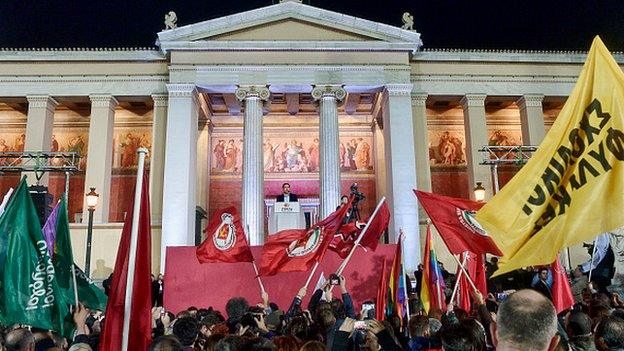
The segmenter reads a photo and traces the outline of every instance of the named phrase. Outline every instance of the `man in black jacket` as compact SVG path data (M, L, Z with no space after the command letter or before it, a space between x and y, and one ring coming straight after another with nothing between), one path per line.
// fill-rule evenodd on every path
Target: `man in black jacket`
M282 194L277 196L276 202L298 202L298 198L296 194L290 192L290 184L288 183L283 183L282 188L283 193Z

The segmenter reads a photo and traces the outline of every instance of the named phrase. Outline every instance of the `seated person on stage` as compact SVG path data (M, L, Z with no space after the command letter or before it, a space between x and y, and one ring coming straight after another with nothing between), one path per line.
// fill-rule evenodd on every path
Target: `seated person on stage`
M298 198L296 194L290 192L290 184L285 182L282 186L283 193L282 194L277 196L276 202L298 202Z

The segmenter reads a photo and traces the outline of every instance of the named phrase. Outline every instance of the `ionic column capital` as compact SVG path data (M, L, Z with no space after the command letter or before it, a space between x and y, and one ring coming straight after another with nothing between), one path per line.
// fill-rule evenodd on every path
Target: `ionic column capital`
M29 108L45 109L49 111L54 111L59 104L57 100L48 95L29 95L25 98L27 98Z
M519 109L523 110L527 108L528 107L542 107L542 104L544 99L544 95L540 94L526 94L519 98L516 102L517 106L518 104Z
M89 96L91 103L91 108L107 108L113 110L118 106L118 100L113 96L109 94L93 94Z
M312 90L311 94L314 100L319 100L325 97L332 97L339 101L343 101L347 94L346 90L342 86L332 85L315 85Z
M413 84L387 84L384 86L386 93L387 91L388 96L392 97L397 96L409 96L412 94Z
M461 102L462 105L464 109L468 108L469 107L485 107L485 100L487 96L486 94L467 94L462 97Z
M168 95L166 94L152 94L151 97L153 101L154 105L154 107L167 107L168 105Z
M411 93L411 98L412 106L426 106L426 102L428 97L428 93Z
M235 90L235 95L238 100L242 101L249 98L257 98L263 101L268 101L270 97L270 93L269 89L265 86L255 86L240 86Z

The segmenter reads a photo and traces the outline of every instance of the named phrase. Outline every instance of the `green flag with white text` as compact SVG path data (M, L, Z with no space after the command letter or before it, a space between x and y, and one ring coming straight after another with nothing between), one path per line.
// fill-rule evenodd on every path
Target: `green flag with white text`
M48 252L48 247L42 233L39 220L24 177L9 202L3 215L0 219L0 324L6 325L19 324L25 324L40 328L54 330L64 334L64 319L68 314L68 307L57 281L54 266Z

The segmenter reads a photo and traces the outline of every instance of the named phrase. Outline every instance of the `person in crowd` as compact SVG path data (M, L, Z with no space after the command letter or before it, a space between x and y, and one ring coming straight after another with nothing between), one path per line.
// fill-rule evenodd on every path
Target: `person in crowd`
M173 335L175 335L181 343L183 351L192 351L195 343L198 338L199 334L199 329L197 320L191 316L189 317L184 317L177 320L173 327Z
M553 351L557 346L560 337L556 336L557 328L557 318L554 306L544 295L532 290L520 290L510 295L499 307L496 322L491 325L494 346L499 351L523 350L528 351Z
M531 287L542 294L550 300L552 301L552 295L551 291L553 280L552 273L550 269L546 267L542 267L536 273L531 284Z
M596 349L600 351L624 351L624 320L614 316L606 316L596 326L594 338Z
M576 267L572 272L572 279L570 287L575 301L577 303L583 302L583 291L587 288L588 284L588 277L584 275L580 268L581 267Z
M568 343L570 351L596 351L592 334L592 322L588 315L581 311L572 310L566 317L564 323L565 331L568 338Z
M422 316L415 316L411 318L408 325L408 329L410 338L408 342L409 351L420 351L429 349L431 347L429 338L430 332L430 328L429 317L420 315Z
M580 265L579 267L583 273L589 275L589 271L592 271L591 277L592 277L591 285L596 288L598 292L602 293L609 294L607 287L611 285L611 281L614 276L615 272L614 266L615 262L615 256L612 248L610 244L610 233L605 233L598 236L592 244L584 244L590 257L590 260Z
M29 329L25 328L19 328L9 332L6 336L5 341L5 347L7 351L35 351L35 340L33 335Z
M151 285L152 293L152 298L153 302L152 306L163 306L164 288L164 276L161 274L159 274L158 277L152 280L152 287Z

